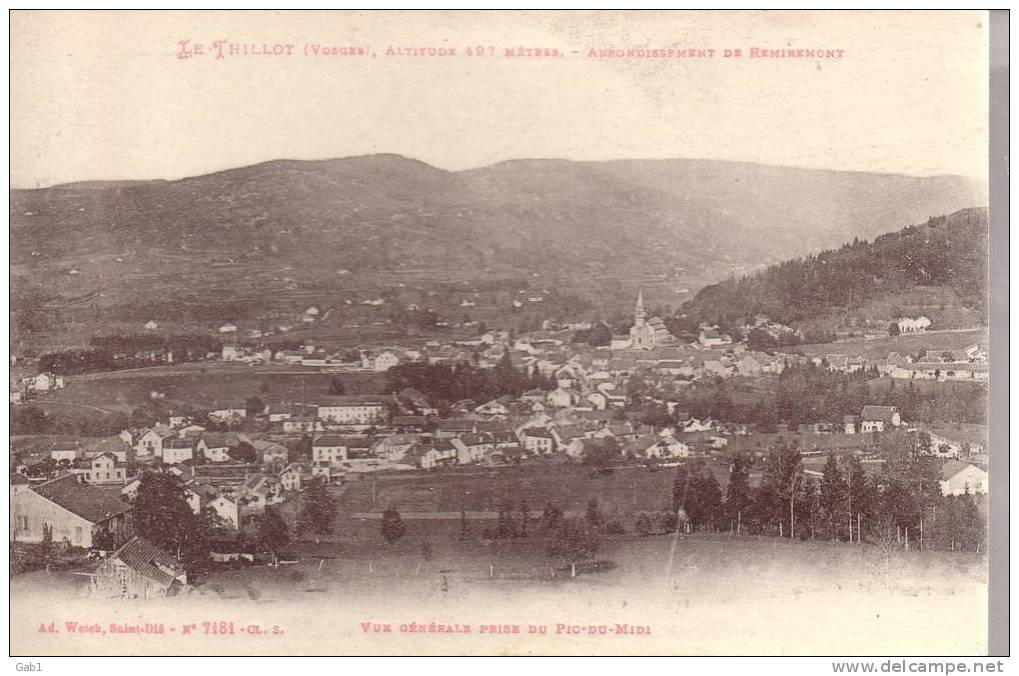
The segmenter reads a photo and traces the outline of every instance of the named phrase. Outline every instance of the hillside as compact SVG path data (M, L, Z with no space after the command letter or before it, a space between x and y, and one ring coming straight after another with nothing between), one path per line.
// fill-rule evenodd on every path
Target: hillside
M852 314L865 316L867 322L883 328L897 316L923 312L935 321L934 328L959 328L960 324L972 326L984 323L987 265L987 209L961 210L950 215L930 218L925 224L879 236L871 242L859 239L835 249L781 263L757 273L706 287L680 309L689 321L730 324L762 315L784 324L802 327L821 324L828 329L836 329L835 321Z
M516 160L470 171L448 172L396 155L377 155L324 161L276 161L175 181L86 182L10 193L12 301L23 335L69 325L114 324L147 318L201 326L218 319L261 320L294 315L313 303L330 307L393 292L399 279L401 297L392 303L426 303L448 317L463 299L440 285L471 291L479 279L505 294L477 299L478 313L507 308L513 293L569 293L611 309L624 308L640 285L656 305L676 304L704 283L856 237L868 237L940 213L986 204L986 186L957 177L926 178L771 167L739 163L691 160L576 162L560 160Z

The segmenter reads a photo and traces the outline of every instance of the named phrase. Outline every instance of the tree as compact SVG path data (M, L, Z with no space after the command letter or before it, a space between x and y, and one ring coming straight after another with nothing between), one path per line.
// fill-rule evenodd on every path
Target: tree
M508 500L504 500L499 506L498 510L497 533L497 537L506 539L517 537L517 529L515 521L512 516L512 505Z
M748 514L748 508L751 503L751 492L749 482L749 474L750 464L740 452L734 456L730 471L730 475L725 504L725 513L728 519L734 522L742 527L742 521Z
M585 513L585 519L588 524L595 528L600 528L604 522L604 518L597 499L596 498L592 498L587 505Z
M406 525L403 523L399 511L392 505L383 512L381 527L381 534L388 544L392 544L401 538L406 534Z
M547 556L560 558L572 563L593 558L600 545L600 538L596 528L587 522L570 519L561 522L552 535L546 546Z
M249 463L257 463L258 459L258 454L253 445L246 441L240 441L237 445L230 447L227 451L228 456L232 459L240 462Z
M346 391L342 379L337 376L334 376L330 378L329 390L331 394L342 395L346 394Z
M898 323L893 321L889 324L888 328L888 332L889 336L896 336L900 335L901 331Z
M261 414L265 412L266 406L265 402L260 398L256 396L246 398L245 403L245 410L248 417L253 417Z
M830 454L823 468L820 486L820 506L822 522L829 539L839 539L840 533L844 531L850 516L847 509L849 494L847 484L834 454Z
M148 472L141 476L133 511L135 532L141 537L174 554L191 574L201 572L208 566L209 554L209 534L203 524L192 511L187 501L185 486L171 474Z
M313 438L305 433L297 442L288 447L288 462L294 462L303 459L310 460L312 456Z
M279 552L290 543L289 527L276 508L268 506L258 520L258 530L257 535L259 546L270 554L273 564L277 564Z
M315 477L309 484L303 495L297 521L297 531L302 534L309 533L313 534L318 543L321 536L332 532L337 510L335 499L330 495L327 485L321 477Z
M563 517L563 510L553 503L548 502L543 510L541 525L541 530L546 533L555 530L559 525Z
M638 517L635 525L635 529L638 534L643 537L650 536L654 531L654 523L650 515L646 513L641 513Z
M693 526L714 526L722 515L722 502L721 489L716 478L709 472L702 468L691 477L690 488L687 498L685 508L688 519Z

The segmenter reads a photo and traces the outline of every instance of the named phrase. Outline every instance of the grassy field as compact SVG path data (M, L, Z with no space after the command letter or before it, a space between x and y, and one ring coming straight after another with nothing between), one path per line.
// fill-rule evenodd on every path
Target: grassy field
M960 349L976 343L986 348L988 343L987 329L978 329L940 332L936 331L918 334L891 336L870 340L859 340L829 343L809 344L797 346L796 350L807 356L823 357L828 354L845 354L851 357L863 357L872 361L884 359L891 352L895 351L903 355L915 353L922 350L945 350Z
M38 571L12 578L12 653L52 654L115 645L118 651L133 653L206 651L255 654L388 652L398 654L574 653L642 654L975 654L982 651L986 634L986 562L981 556L964 553L885 551L877 547L719 535L621 536L602 542L597 570L572 578L561 569L555 574L539 537L488 545L478 542L439 542L426 557L412 535L391 546L378 542L327 545L303 553L299 563L278 568L255 566L214 573L186 594L159 602L99 601L85 598L82 577ZM279 636L233 636L196 643L181 635L132 636L130 642L102 643L108 637L38 636L39 621L193 622L226 620L282 629ZM474 630L468 635L409 635L398 628L413 621L470 624ZM393 635L379 636L363 631L361 622L392 624ZM640 637L616 633L619 623L648 628ZM481 626L520 626L520 633L482 632Z
M241 401L250 396L258 396L268 403L300 401L328 393L331 379L338 376L349 394L381 393L385 375L372 372L332 374L308 370L306 374L295 368L277 367L254 369L244 365L208 363L146 369L129 372L116 372L90 376L68 378L64 389L40 395L32 404L54 412L96 409L129 412L149 400L153 392L164 395L167 402L179 402L202 407L219 403Z

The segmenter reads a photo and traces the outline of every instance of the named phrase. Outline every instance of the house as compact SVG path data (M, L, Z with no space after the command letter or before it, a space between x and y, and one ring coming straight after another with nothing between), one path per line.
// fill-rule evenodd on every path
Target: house
M410 448L421 441L421 436L417 434L405 433L394 433L380 440L376 445L375 450L375 454L395 462L401 459Z
M162 446L162 451L161 458L164 463L170 465L177 464L194 458L194 447L190 439L186 439L174 438L165 440Z
M942 479L940 483L941 491L944 496L958 496L966 494L986 494L988 490L988 473L984 470L969 463L957 460L951 460L942 467L941 475Z
M41 373L33 377L29 377L23 380L29 389L39 392L48 391L55 389L62 389L64 386L64 380L62 376L45 373Z
M507 416L510 412L507 403L506 398L499 398L481 405L475 408L474 412L480 415L493 416Z
M714 347L732 344L731 335L719 333L717 330L711 329L700 330L698 341L703 347Z
M842 421L842 430L844 434L854 434L857 432L859 419L857 416L851 415L844 415Z
M435 433L436 438L451 438L462 434L475 432L477 421L466 419L446 419L438 421Z
M875 431L880 432L893 428L899 427L902 423L897 407L891 406L884 406L868 405L864 407L860 417L860 432L863 433Z
M283 421L283 432L287 434L304 433L312 433L321 431L325 428L316 416L301 415L297 415Z
M903 317L896 322L899 329L900 333L913 333L926 331L932 324L931 320L925 316L921 315L915 318Z
M324 435L313 440L312 451L312 460L316 463L323 462L333 464L341 462L345 462L348 458L348 440L344 437L333 435Z
M207 429L203 426L195 424L191 424L180 428L177 432L178 437L184 439L193 439L201 436Z
M123 485L126 481L127 469L123 464L119 463L115 455L111 453L103 453L90 459L84 469L78 472L86 483L94 485Z
M211 508L219 517L233 529L238 529L240 524L240 512L238 504L234 499L223 495L219 495L207 503L207 507Z
M266 406L264 413L270 423L282 422L288 420L292 417L292 413L291 409L280 404L270 404Z
M384 397L357 395L339 395L317 405L317 417L326 424L343 425L371 425L385 423L388 417L390 400Z
M203 457L211 462L229 462L231 458L228 453L229 449L239 443L239 437L234 434L212 433L204 433L196 446L196 451Z
M284 445L268 440L255 440L250 442L252 446L256 449L260 461L265 464L270 464L278 462L285 462L288 458L288 450Z
M90 590L93 595L100 597L113 597L133 599L148 599L172 596L187 584L187 574L181 562L170 553L139 537L134 537L97 565L91 577Z
M76 441L65 441L61 442L57 441L51 445L50 454L51 459L58 463L62 462L72 463L83 455L83 450Z
M243 402L217 404L218 407L208 413L209 418L221 422L235 422L247 417L247 409Z
M220 334L232 333L237 331L237 326L231 323L226 323L221 325L218 330Z
M586 396L585 401L591 405L595 410L603 410L607 409L609 400L602 392L595 391Z
M756 376L761 374L763 370L763 365L753 354L746 354L736 363L736 369L741 376Z
M592 438L578 437L574 437L564 448L564 453L570 458L574 460L582 460L590 454L597 451L602 448L605 440Z
M849 368L848 366L849 360L848 356L845 354L827 354L825 358L829 370L844 372L848 372Z
M525 428L521 436L525 448L532 453L544 455L550 454L555 451L555 440L551 432L544 428L533 428Z
M221 361L227 362L240 361L245 355L244 348L238 345L228 344L224 344L221 351Z
M371 368L378 372L383 372L398 365L401 360L400 356L395 352L391 350L385 350L374 357L371 361Z
M457 450L457 458L459 464L468 464L478 462L484 459L487 454L494 451L495 447L491 435L484 433L471 433L452 439L451 442Z
M447 439L436 439L432 442L416 444L405 455L404 462L416 465L423 469L429 469L456 464L458 452L455 446Z
M307 473L306 468L300 463L289 463L277 476L283 491L299 491L303 489L304 478Z
M498 430L490 433L494 448L498 450L517 447L519 445L519 441L515 433L511 430Z
M559 408L569 408L578 402L578 396L574 393L560 387L553 391L548 393L546 399L547 403L551 406Z
M91 549L95 533L102 531L112 534L117 541L130 536L130 515L131 507L106 490L80 483L74 475L67 474L11 495L10 540L21 542L41 542L44 538L44 532L49 532L54 543L67 541L70 545Z
M155 321L149 320L151 321L146 322L144 326L144 330L154 331L158 329L158 325Z

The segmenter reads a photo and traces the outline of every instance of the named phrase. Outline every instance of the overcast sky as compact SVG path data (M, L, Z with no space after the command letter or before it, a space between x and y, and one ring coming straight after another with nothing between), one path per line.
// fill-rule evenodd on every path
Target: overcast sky
M987 157L987 27L983 13L733 13L541 14L75 13L15 12L11 20L11 180L13 187L32 187L79 180L177 178L279 158L315 159L383 152L400 153L452 171L515 158L553 157L583 160L626 158L712 158L798 166L916 174L961 174L985 180ZM589 48L751 48L822 48L846 50L843 59L598 59L587 57ZM176 58L177 41L186 37L211 49L213 41L295 44L293 57ZM374 50L376 57L303 56L304 44L355 45ZM388 57L388 46L443 46L457 48L457 58ZM504 47L557 47L565 57L524 60L501 57ZM466 57L463 49L476 44L496 47L496 57Z

